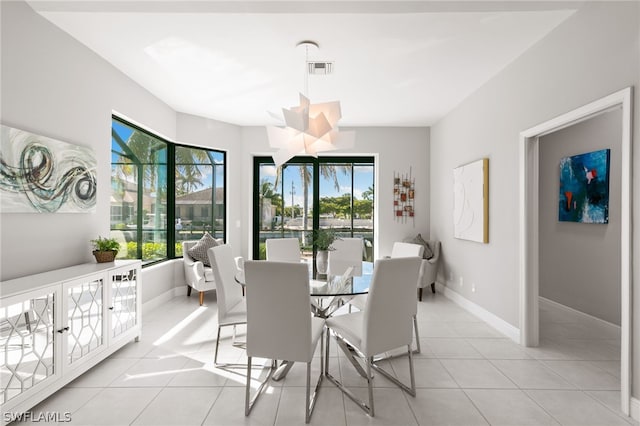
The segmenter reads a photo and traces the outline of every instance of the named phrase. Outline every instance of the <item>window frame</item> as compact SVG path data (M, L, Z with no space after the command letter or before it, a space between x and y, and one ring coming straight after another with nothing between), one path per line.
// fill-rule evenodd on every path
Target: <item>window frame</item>
M164 143L167 149L166 168L166 224L164 230L166 234L166 252L164 258L145 261L142 257L143 243L142 229L143 217L142 200L144 193L142 178L137 180L138 192L136 202L136 247L137 251L135 258L143 261L142 268L183 257L176 255L176 179L176 148L181 147L192 149L201 150L208 153L207 157L211 160L212 173L216 173L218 167L223 167L222 171L224 184L222 194L222 240L227 241L227 152L223 150L179 143L172 141L115 114L112 114L112 140L114 136L113 121L116 121L123 125L147 135ZM212 198L211 215L215 215L216 189L215 191L215 176L212 181ZM210 153L222 155L222 164L215 163ZM126 145L121 145L123 151L127 151ZM164 164L153 163L158 168ZM117 229L112 229L110 220L110 232ZM134 156L130 150L127 154ZM111 204L110 206L110 219L111 217ZM117 163L111 163L111 167ZM112 156L115 151L111 150Z
M376 169L376 165L375 156L369 155L363 155L359 156L321 156L317 157L305 156L296 156L289 160L284 165L304 163L313 165L313 195L312 204L314 213L312 218L313 230L318 229L320 225L320 215L319 211L320 201L320 165L334 163L351 163L352 168L351 179L351 186L353 191L354 180L353 167L358 165L373 164L373 179L375 183ZM275 165L274 159L270 156L253 156L252 216L252 233L251 237L252 245L252 259L259 259L259 254L260 214L259 190L260 184L260 167L263 165ZM353 237L353 224L354 216L352 213L351 220L351 234ZM371 238L375 240L375 221ZM314 245L313 255L315 265L316 250ZM352 196L351 203L351 210L353 211L353 204L354 200ZM375 215L375 202L374 204L374 217Z

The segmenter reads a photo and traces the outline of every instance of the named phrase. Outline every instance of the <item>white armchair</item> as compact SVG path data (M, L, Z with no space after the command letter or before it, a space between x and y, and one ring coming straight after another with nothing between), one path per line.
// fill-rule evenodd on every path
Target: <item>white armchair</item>
M433 253L433 257L430 259L424 259L423 258L418 282L419 290L419 300L422 300L422 289L430 285L433 293L435 293L435 284L440 261L441 241L431 240L426 241Z
M199 241L196 240L192 241L182 241L184 271L187 288L187 296L191 296L192 288L199 292L199 302L202 307L204 300L204 292L215 289L216 285L214 275L211 268L205 265L200 261L194 259L188 254L188 250L194 246ZM219 244L223 244L223 240L217 240Z

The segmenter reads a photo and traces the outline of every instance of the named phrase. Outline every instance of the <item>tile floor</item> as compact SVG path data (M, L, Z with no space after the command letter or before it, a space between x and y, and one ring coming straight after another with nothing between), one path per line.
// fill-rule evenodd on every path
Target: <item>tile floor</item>
M323 384L311 422L315 425L578 425L639 425L619 412L619 335L595 324L588 324L548 307L541 307L541 347L522 348L440 294L428 294L418 308L422 353L415 357L417 397L410 397L378 375L375 380L376 418L370 418L326 379ZM214 368L213 361L216 327L215 293L208 293L203 307L198 306L198 297L179 297L143 317L143 337L139 343L131 343L36 407L31 411L71 412L71 425L304 425L304 365L297 364L283 382L274 382L258 402L249 418L244 417L244 369ZM332 343L331 372L364 397L366 393L366 384ZM231 328L223 329L220 361L243 362L245 352L231 346ZM408 378L407 358L397 358L386 365L402 379ZM313 374L317 374L319 364L315 361Z

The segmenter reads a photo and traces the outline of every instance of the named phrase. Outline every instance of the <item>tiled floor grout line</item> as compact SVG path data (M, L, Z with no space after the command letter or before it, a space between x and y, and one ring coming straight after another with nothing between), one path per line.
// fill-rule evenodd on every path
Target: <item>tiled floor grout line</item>
M564 426L562 422L558 419L550 412L545 409L540 403L527 392L527 389L521 389L522 392L537 406L551 418L557 423ZM535 389L538 390L540 389Z
M491 423L484 413L483 413L470 396L469 396L464 388L460 388L460 389L470 403L477 411L480 414L487 424L487 425L491 426Z
M166 387L162 387L159 391L146 405L142 410L140 410L138 414L129 422L129 426L133 425L135 422L153 402L154 401L155 401L165 388Z

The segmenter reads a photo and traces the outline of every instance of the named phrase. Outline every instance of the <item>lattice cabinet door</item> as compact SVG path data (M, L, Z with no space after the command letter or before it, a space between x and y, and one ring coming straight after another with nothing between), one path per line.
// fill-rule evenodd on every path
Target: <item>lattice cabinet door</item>
M60 335L57 331L56 316L60 297L59 286L51 286L19 295L0 299L0 403L5 407L14 405L30 395L30 391L45 386L61 374L55 366L59 352L58 348Z
M107 344L105 336L105 294L106 290L105 281L106 274L98 274L93 276L64 283L63 288L63 334L66 339L62 341L64 366L73 366L101 351Z
M136 264L110 271L109 276L110 296L108 309L110 312L109 318L110 324L108 329L110 334L109 338L114 340L120 338L126 338L130 331L139 334L139 330L135 330L136 326L140 323L140 269L139 264Z

